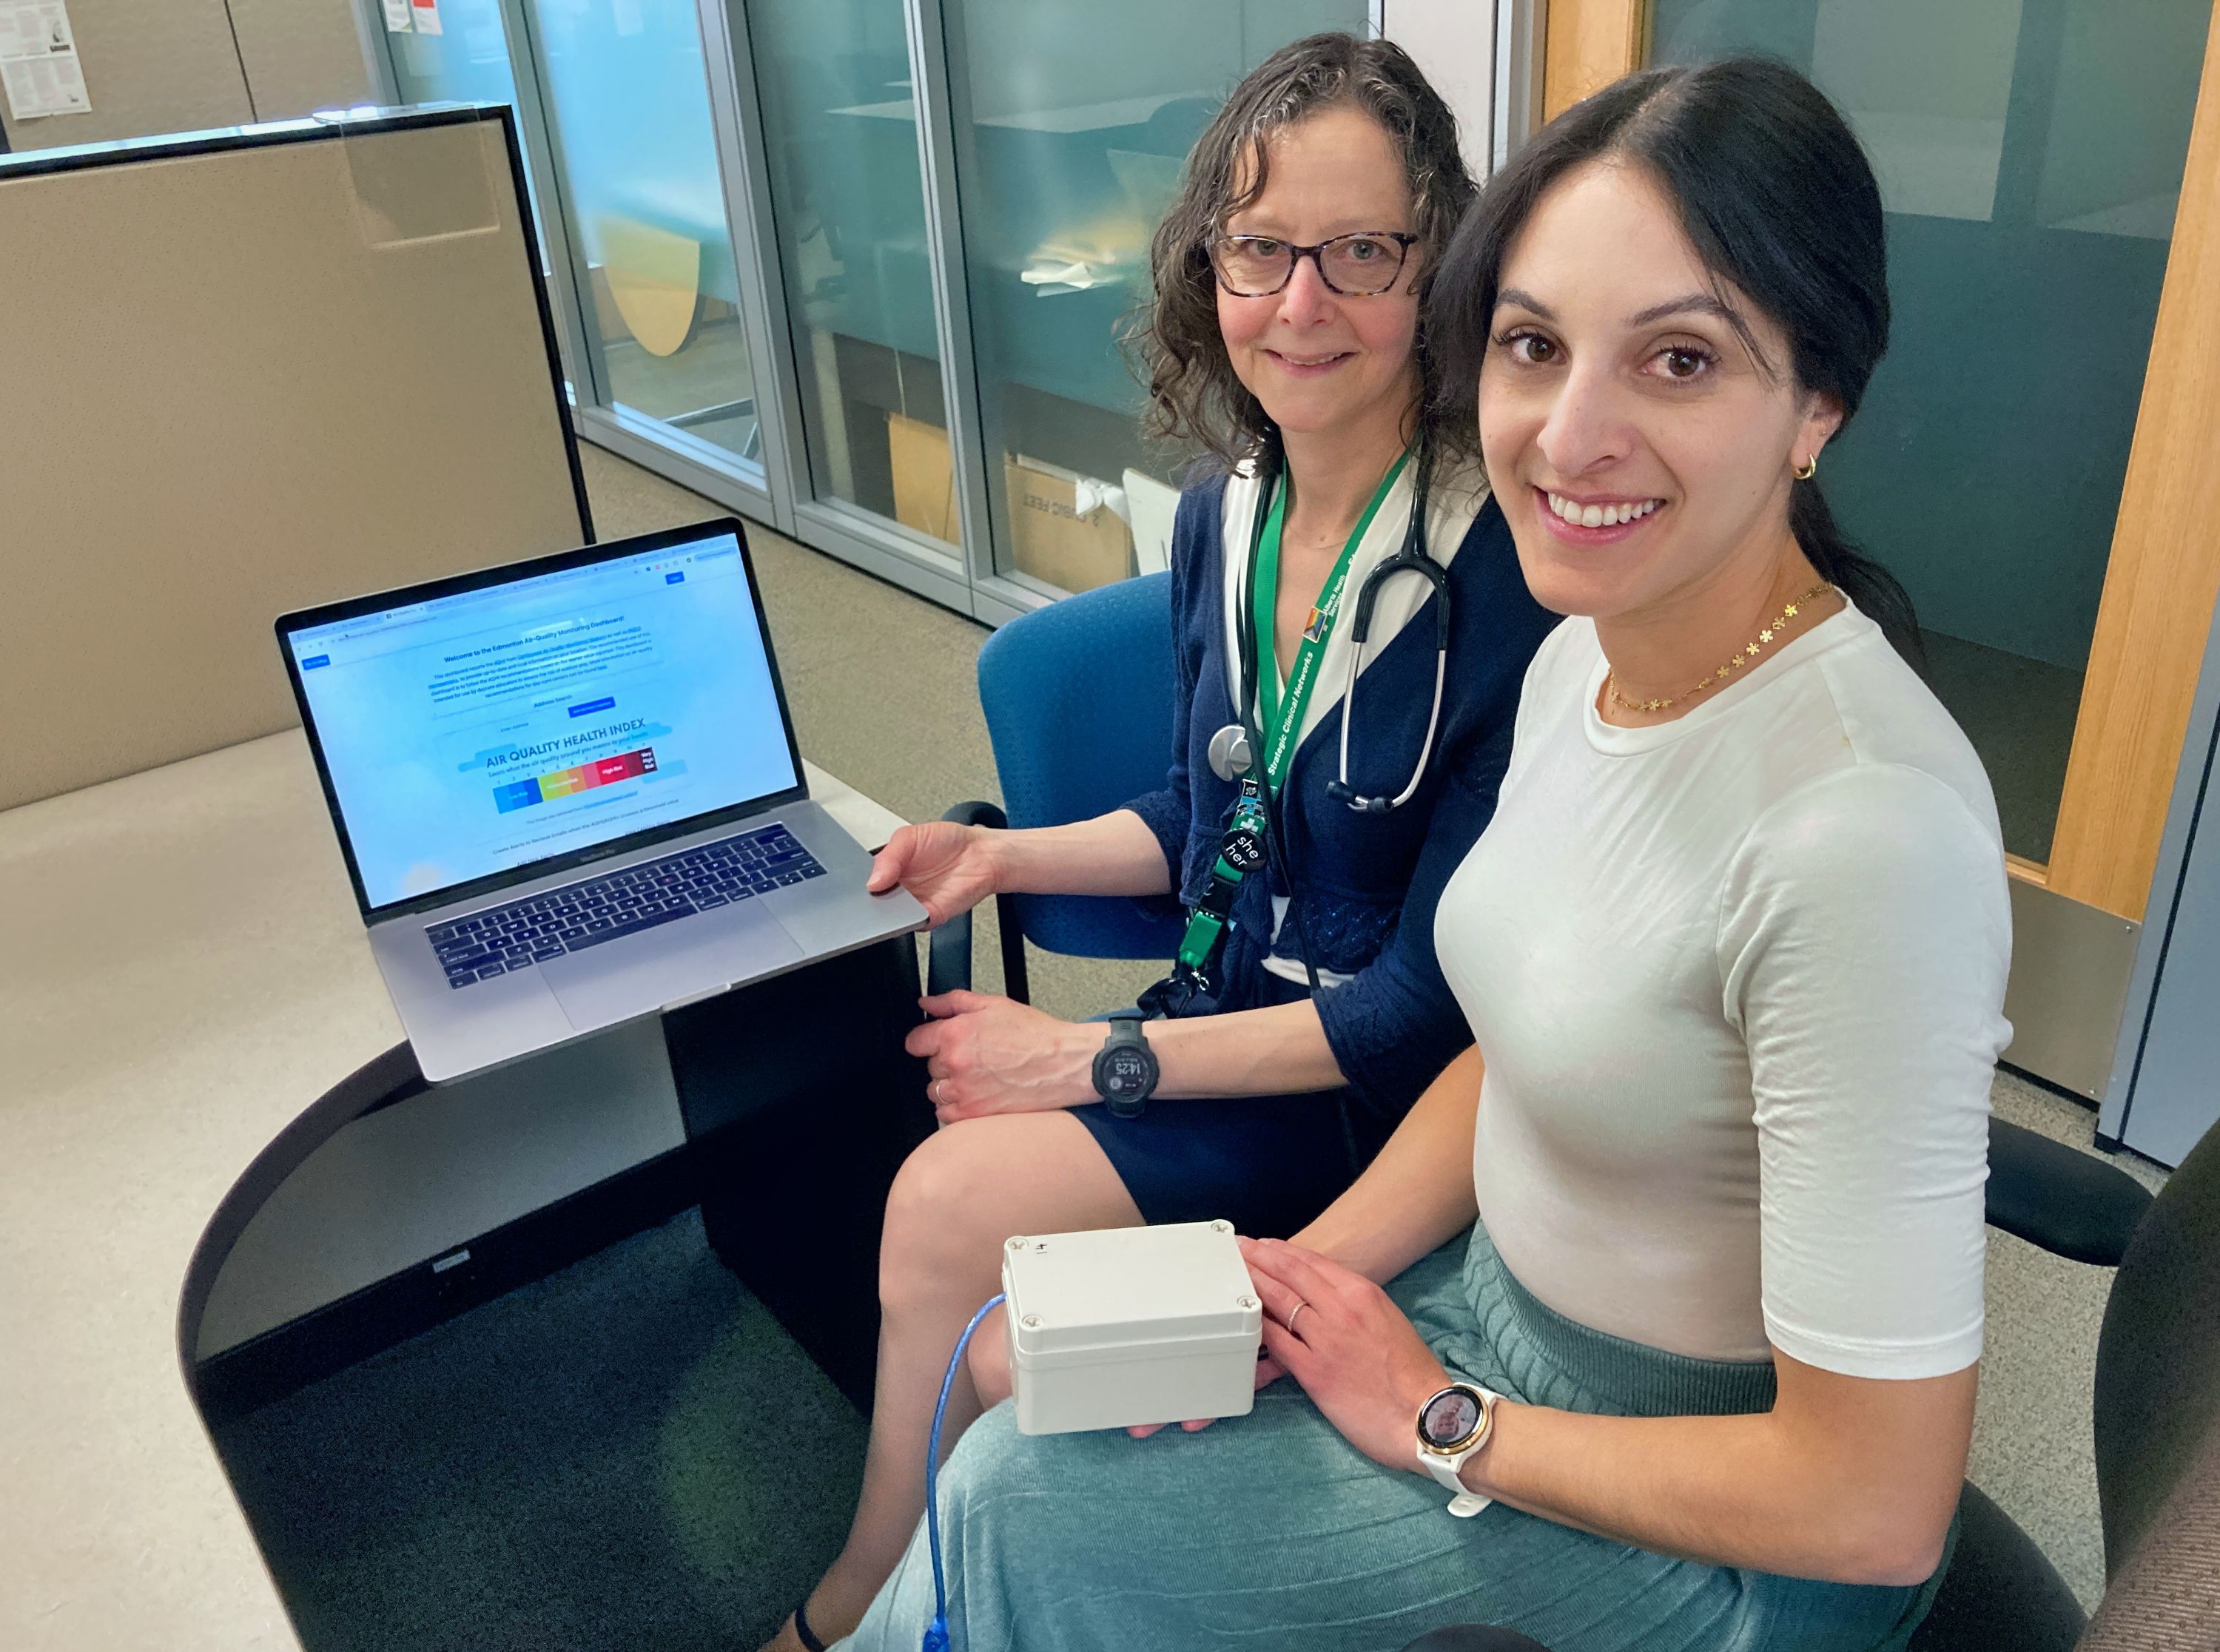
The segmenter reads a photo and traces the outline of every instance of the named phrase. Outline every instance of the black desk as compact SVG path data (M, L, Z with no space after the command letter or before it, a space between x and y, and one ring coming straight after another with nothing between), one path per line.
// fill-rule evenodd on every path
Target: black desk
M710 1244L860 1410L870 1412L878 1329L878 1244L887 1193L903 1159L934 1127L922 1063L903 1052L902 1038L919 1022L917 950L906 935L665 1015L664 1026Z
M178 1341L188 1387L209 1424L235 1417L700 1203L713 1247L853 1402L869 1411L876 1355L877 1243L887 1192L903 1157L932 1128L921 1064L903 1053L902 1038L919 1017L916 943L905 935L690 1006L664 1017L664 1034L687 1138L683 1144L486 1233L466 1237L469 1268L449 1269L433 1257L206 1360L196 1357L202 1318L217 1277L251 1219L311 1156L359 1119L428 1090L409 1046L399 1044L356 1070L312 1104L251 1163L213 1214L188 1267L179 1304Z

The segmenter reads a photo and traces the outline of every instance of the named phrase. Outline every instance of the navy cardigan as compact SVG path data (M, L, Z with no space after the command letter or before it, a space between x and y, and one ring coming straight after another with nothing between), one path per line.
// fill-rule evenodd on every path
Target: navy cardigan
M1490 819L1510 754L1516 705L1527 664L1556 620L1527 593L1505 517L1491 497L1448 566L1453 620L1439 734L1426 775L1409 803L1385 816L1361 814L1325 793L1337 771L1343 707L1332 705L1295 751L1281 808L1295 892L1275 951L1296 959L1299 935L1309 942L1317 966L1353 977L1318 997L1323 1030L1357 1102L1390 1127L1471 1037L1437 963L1432 927L1440 892ZM1207 761L1211 736L1236 720L1225 653L1223 477L1185 489L1179 502L1170 553L1176 683L1172 762L1164 788L1127 802L1158 838L1184 903L1193 906L1207 882L1238 787L1214 776ZM1359 680L1350 745L1350 782L1361 795L1395 795L1407 782L1424 736L1434 688L1437 595L1369 658ZM1272 875L1259 872L1242 883L1219 970L1222 1012L1282 1001L1285 985L1262 967L1272 932L1271 895L1289 893Z

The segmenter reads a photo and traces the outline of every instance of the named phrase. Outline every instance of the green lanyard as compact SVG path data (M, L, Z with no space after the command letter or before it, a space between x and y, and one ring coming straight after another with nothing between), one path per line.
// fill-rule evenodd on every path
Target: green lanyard
M1355 553L1406 460L1399 454L1362 515L1323 587L1305 630L1284 695L1279 688L1273 643L1279 560L1288 489L1275 489L1265 522L1251 546L1252 624L1257 645L1259 732L1267 744L1263 774L1244 777L1241 796L1232 809L1208 885L1192 912L1170 976L1143 994L1139 1005L1148 1017L1181 1014L1197 993L1215 994L1214 967L1238 890L1245 875L1264 864L1269 821L1268 797L1277 793L1286 776Z
M1250 620L1257 641L1258 724L1265 742L1263 769L1265 786L1276 795L1289 767L1320 664L1356 552L1407 460L1407 451L1392 464L1349 537L1312 610L1282 695L1279 684L1274 644L1279 564L1285 512L1292 489L1284 481L1275 493L1254 552Z

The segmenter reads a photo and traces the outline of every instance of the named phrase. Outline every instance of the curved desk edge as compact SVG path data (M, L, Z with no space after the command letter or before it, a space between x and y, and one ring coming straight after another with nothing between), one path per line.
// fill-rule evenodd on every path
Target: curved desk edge
M209 1426L197 1350L203 1315L218 1275L252 1219L279 1186L315 1151L355 1120L427 1088L412 1048L404 1040L355 1069L315 1100L254 1157L219 1201L190 1258L181 1286L176 1322L177 1350L185 1387L205 1427Z

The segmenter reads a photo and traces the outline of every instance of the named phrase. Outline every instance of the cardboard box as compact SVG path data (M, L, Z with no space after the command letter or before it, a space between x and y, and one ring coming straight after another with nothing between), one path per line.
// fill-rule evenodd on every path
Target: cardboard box
M1126 522L1106 504L1096 503L1083 514L1077 506L1082 483L1077 476L1020 458L1006 464L1006 479L1012 528L1013 563L1018 570L1071 593L1084 591L1125 578L1132 572L1132 540Z
M1005 487L1011 527L1013 562L1019 570L1069 592L1086 590L1126 577L1132 571L1132 539L1125 521L1106 504L1097 503L1083 513L1078 508L1082 482L1076 474L1020 457L1005 461ZM960 543L949 438L944 428L889 412L888 427L896 519L903 525L951 544Z
M888 430L896 520L904 526L953 545L960 542L953 489L951 444L945 429L889 411Z

